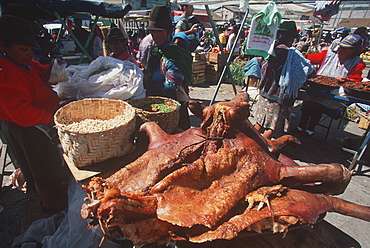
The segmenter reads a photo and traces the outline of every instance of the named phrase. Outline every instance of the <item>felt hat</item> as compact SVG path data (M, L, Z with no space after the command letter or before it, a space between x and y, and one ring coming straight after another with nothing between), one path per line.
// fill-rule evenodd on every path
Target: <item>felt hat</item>
M107 35L107 40L108 42L114 40L124 40L128 38L126 37L125 37L122 31L117 27L112 27L114 28L110 28Z
M229 24L236 25L236 21L232 18L229 20Z
M365 33L366 34L369 30L365 27L360 27L358 28L352 33L357 34Z
M171 19L168 8L165 6L154 6L151 12L149 19L149 25L147 26L147 30L153 30L153 31L157 30L159 31L164 30L168 30L172 31L173 28Z
M294 37L298 37L299 36L299 32L298 34L297 29L295 21L285 21L280 24L278 31L281 32L291 35Z
M173 37L173 41L176 38L180 38L184 40L185 42L185 47L188 51L189 49L190 43L188 38L186 34L183 32L180 32L176 33Z
M16 16L8 15L4 15L0 17L0 40L29 46L34 47L38 47L36 40L35 34L33 30L32 25L26 20L22 18Z
M358 47L362 44L362 40L361 36L360 36L356 34L351 34L349 35L348 35L340 41L339 45L340 47L349 48L353 48Z

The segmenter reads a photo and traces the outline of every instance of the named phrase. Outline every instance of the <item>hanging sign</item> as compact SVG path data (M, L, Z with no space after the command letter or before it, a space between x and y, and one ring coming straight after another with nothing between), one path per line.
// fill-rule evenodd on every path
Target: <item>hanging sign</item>
M254 15L252 19L251 26L247 40L244 53L247 55L263 56L266 60L270 55L274 55L274 42L276 38L277 31L279 27L282 17L277 8L275 2L269 2L263 10Z

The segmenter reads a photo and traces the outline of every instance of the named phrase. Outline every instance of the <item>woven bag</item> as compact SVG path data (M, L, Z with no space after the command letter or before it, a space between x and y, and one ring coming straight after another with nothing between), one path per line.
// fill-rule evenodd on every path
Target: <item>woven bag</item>
M134 135L136 124L136 118L135 109L128 103L120 100L104 99L92 98L94 99L85 99L69 103L57 111L54 116L55 123L64 152L76 167L82 167L106 160L110 158L124 155L132 152L135 148L134 139Z
M149 96L149 97L131 100L127 102L134 107L136 111L136 114L138 118L137 125L139 126L145 122L156 122L164 131L168 133L172 133L178 125L180 116L180 107L181 107L180 103L172 99L164 97L154 96ZM145 109L152 104L164 104L173 109L173 110L166 112L154 112Z

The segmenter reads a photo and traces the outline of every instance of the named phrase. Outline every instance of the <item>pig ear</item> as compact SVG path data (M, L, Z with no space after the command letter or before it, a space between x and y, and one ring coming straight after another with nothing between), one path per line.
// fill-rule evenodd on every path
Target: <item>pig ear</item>
M153 122L146 122L140 126L140 131L145 131L147 134L149 138L149 143L148 150L152 150L161 146L166 143L170 139L170 135L165 132L157 123Z
M211 125L213 118L214 109L214 105L210 106L207 106L207 107L203 109L203 121L200 126L203 131L205 131L206 128Z
M203 109L207 107L206 106L201 104L200 101L196 100L187 100L186 103L186 105L195 116L203 120Z

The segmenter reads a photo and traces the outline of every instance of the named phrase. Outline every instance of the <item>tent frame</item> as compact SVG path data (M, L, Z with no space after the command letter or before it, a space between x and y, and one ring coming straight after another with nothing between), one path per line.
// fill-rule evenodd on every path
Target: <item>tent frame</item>
M39 14L42 13L39 19L53 20L58 19L62 25L69 33L74 41L82 51L78 64L80 64L86 56L90 62L93 60L91 56L87 51L88 45L92 39L93 35L93 31L89 33L89 35L86 44L81 44L63 19L65 17L78 13L88 13L91 15L95 15L93 22L92 30L94 30L97 24L99 17L122 19L133 7L129 4L117 4L102 2L91 0L77 0L69 2L67 1L61 1L47 2L40 0L29 1L27 0L10 0L5 3L1 3L0 7L4 7L10 14L21 12L24 15L31 11ZM58 39L62 29L60 29L58 35ZM38 19L33 16L32 19ZM21 15L19 16L28 19Z
M78 64L81 64L85 55L86 55L90 62L91 61L93 60L89 53L87 51L88 45L90 42L93 36L93 32L90 32L89 35L85 44L81 44L80 42L66 23L63 19L59 14L58 12L54 12L54 14L57 18L62 24L64 28L68 31L72 38L76 43L82 51L82 52L80 56ZM93 25L92 30L94 30L97 24L97 21L99 17L100 16L96 15Z
M231 50L227 59L225 53L224 53L222 44L220 42L218 35L216 35L217 33L216 27L211 15L211 13L208 5L205 5L206 10L209 17L212 28L215 35L216 40L217 44L220 47L222 58L225 62L226 60L226 64L222 71L221 75L218 81L217 86L212 99L209 105L213 104L216 98L223 79L225 74L225 72L227 72L231 81L235 95L237 94L237 91L234 80L231 73L230 68L231 58L236 46L237 42L234 42ZM238 40L242 31L242 27L243 27L247 17L249 13L249 7L247 11L245 14L241 23L241 28L239 28L236 38L236 40Z

